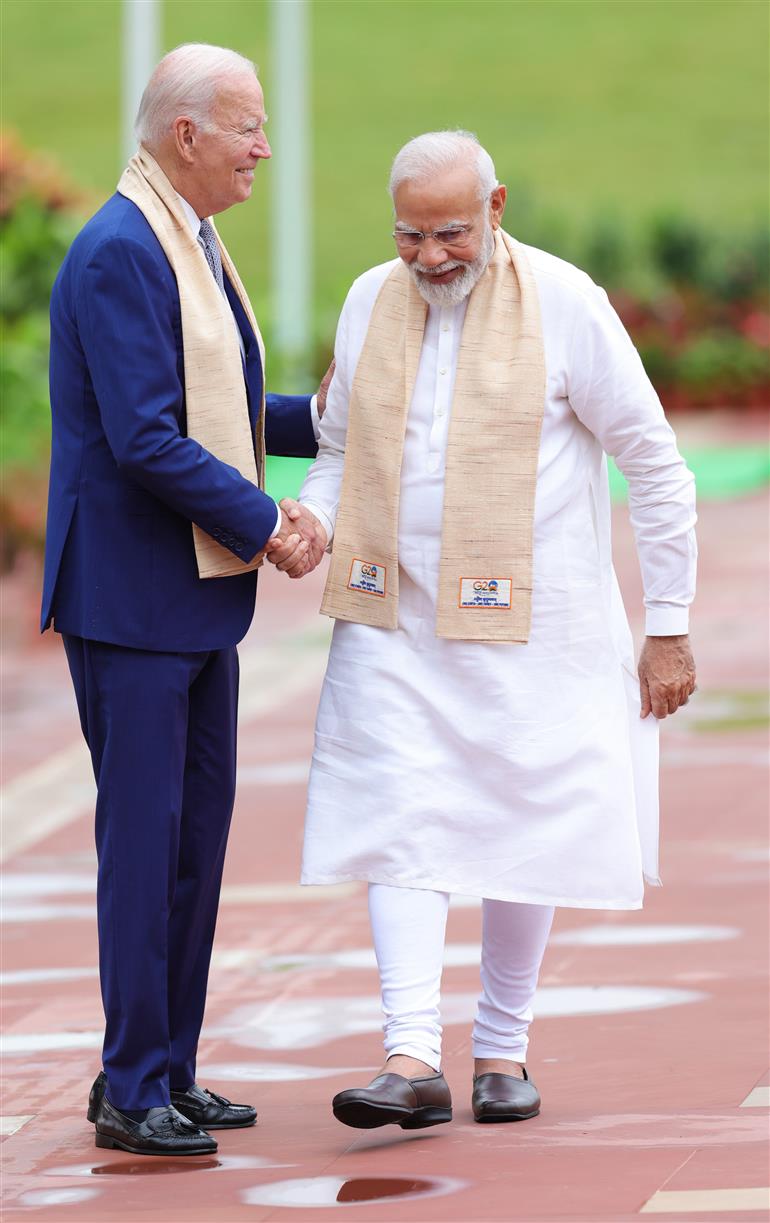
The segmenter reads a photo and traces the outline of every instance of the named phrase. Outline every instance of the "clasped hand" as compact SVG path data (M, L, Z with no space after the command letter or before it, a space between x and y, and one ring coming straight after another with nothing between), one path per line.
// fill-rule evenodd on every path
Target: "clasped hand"
M300 578L313 571L320 562L327 545L327 534L315 516L301 504L289 498L285 498L278 504L281 511L281 525L279 530L268 542L265 549L266 559L291 578Z

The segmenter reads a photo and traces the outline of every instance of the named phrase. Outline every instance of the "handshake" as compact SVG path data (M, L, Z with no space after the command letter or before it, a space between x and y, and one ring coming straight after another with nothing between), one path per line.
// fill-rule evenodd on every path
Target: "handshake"
M320 562L327 545L327 534L315 516L306 508L292 499L285 498L278 504L281 511L281 525L279 530L268 542L265 548L265 558L291 578L300 578L312 572Z

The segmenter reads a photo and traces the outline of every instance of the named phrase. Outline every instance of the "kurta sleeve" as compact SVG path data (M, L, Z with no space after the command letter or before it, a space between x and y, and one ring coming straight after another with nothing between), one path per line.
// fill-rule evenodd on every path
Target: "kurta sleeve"
M299 501L315 514L326 531L329 546L332 540L340 496L344 464L350 392L354 370L349 369L348 336L348 318L351 306L349 297L341 313L335 340L335 371L327 393L326 409L320 422L318 455L309 470L299 495Z
M687 633L689 606L694 596L697 552L694 529L696 520L694 478L677 449L675 437L634 346L603 290L593 285L581 294L577 309L568 369L568 399L578 418L598 440L605 452L613 457L628 482L628 505L642 574L647 635L674 635Z

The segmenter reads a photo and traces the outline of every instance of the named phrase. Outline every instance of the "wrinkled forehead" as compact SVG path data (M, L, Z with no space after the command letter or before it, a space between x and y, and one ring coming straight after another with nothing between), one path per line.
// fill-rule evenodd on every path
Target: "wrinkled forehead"
M420 230L435 229L453 222L470 223L477 217L482 204L479 195L479 179L474 167L459 165L428 178L415 180L406 180L399 185L394 194L394 207L397 221Z
M218 117L225 117L240 123L249 120L261 123L265 120L265 107L263 91L257 78L251 72L245 72L236 76L229 76L221 81L216 92L213 105L214 114Z

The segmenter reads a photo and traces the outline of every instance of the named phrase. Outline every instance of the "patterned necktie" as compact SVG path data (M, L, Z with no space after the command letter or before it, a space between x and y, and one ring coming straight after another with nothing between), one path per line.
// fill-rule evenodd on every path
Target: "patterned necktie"
M198 241L202 247L211 271L222 294L226 296L224 285L221 258L215 232L213 227L208 219L202 219L200 226Z
M205 219L201 221L198 238L213 276L225 300L229 303L224 285L223 272L220 253L214 229L209 220ZM245 378L246 378L246 356L243 338L234 314L232 314L233 323L238 341Z

